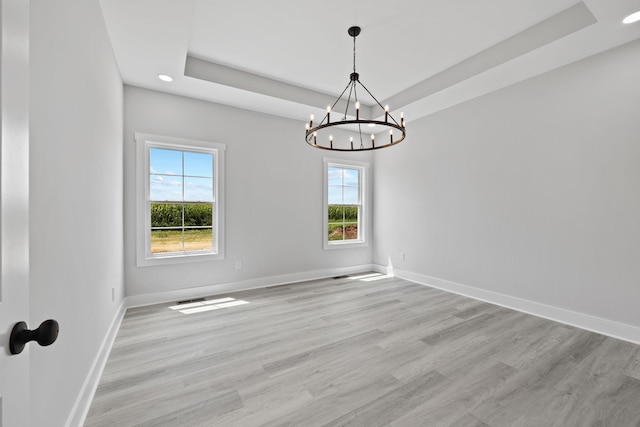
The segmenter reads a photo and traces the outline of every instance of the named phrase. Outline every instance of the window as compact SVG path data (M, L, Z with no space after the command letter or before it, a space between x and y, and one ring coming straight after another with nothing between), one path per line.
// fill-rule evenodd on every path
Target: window
M365 193L367 164L357 162L335 161L325 158L324 163L325 181L324 202L324 245L325 249L344 247L362 246L366 244L365 235Z
M224 145L210 142L189 140L136 133L137 153L137 227L137 265L152 265L164 263L223 258L223 189Z

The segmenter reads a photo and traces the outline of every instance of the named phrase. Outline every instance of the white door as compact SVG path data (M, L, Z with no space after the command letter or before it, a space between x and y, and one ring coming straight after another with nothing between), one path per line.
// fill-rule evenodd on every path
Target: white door
M29 426L29 349L30 343L21 354L11 355L9 349L9 337L14 324L20 321L29 321L29 240L28 232L29 184L28 88L29 84L29 0L0 0L0 116L1 124L0 147L0 357L0 427ZM33 329L34 325L28 324L29 329Z

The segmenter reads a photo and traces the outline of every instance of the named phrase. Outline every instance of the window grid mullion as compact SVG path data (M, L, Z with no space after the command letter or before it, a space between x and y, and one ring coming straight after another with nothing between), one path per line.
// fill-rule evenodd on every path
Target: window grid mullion
M147 210L150 214L152 204L171 204L180 206L180 224L172 227L154 227L150 224L150 231L173 230L179 231L181 235L181 252L187 252L186 237L186 230L211 230L213 239L213 228L214 203L207 201L186 201L186 177L201 178L210 178L213 186L215 184L213 175L210 177L185 175L185 150L179 150L181 155L180 159L182 172L178 175L174 175L163 173L151 173L150 168L147 174L147 182L150 183L151 175L168 176L175 176L180 177L182 182L181 189L181 200L157 200L151 199L150 192L147 192L146 198ZM209 204L212 210L212 226L186 226L186 205L202 205ZM212 156L212 171L215 161L215 156ZM213 246L213 241L211 243Z
M342 230L341 236L334 236L339 238L337 240L332 237L326 236L330 243L335 240L344 241L357 241L362 242L363 206L363 190L364 168L356 166L356 167L345 166L324 162L328 171L334 171L340 174L332 178L329 174L325 183L328 189L326 204L327 207L342 208L339 222L333 222L329 218L327 222L330 228ZM331 190L336 195L336 189L340 194L340 202L336 204L328 203L331 198ZM347 234L352 227L355 227L356 235L350 238ZM355 203L347 203L347 201L352 202L355 200ZM351 212L354 208L355 212Z
M185 207L184 203L185 197L185 182L184 171L185 173L184 162L185 152L181 150L181 167L182 189L182 202L181 206L182 210L182 215L181 222L182 228L181 232L182 236L182 250L185 251L185 231L184 227L185 219Z

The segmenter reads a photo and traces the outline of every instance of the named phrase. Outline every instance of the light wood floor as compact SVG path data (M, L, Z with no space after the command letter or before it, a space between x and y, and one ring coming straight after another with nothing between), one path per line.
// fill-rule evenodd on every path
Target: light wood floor
M167 304L129 310L124 318L90 411L85 426L382 426L640 426L640 346L394 278L367 281L342 277L217 296L249 303L184 315Z

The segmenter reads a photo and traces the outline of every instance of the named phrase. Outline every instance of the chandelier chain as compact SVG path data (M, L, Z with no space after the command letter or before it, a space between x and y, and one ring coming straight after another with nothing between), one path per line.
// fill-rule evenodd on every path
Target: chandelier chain
M353 36L353 73L356 73L356 36Z

